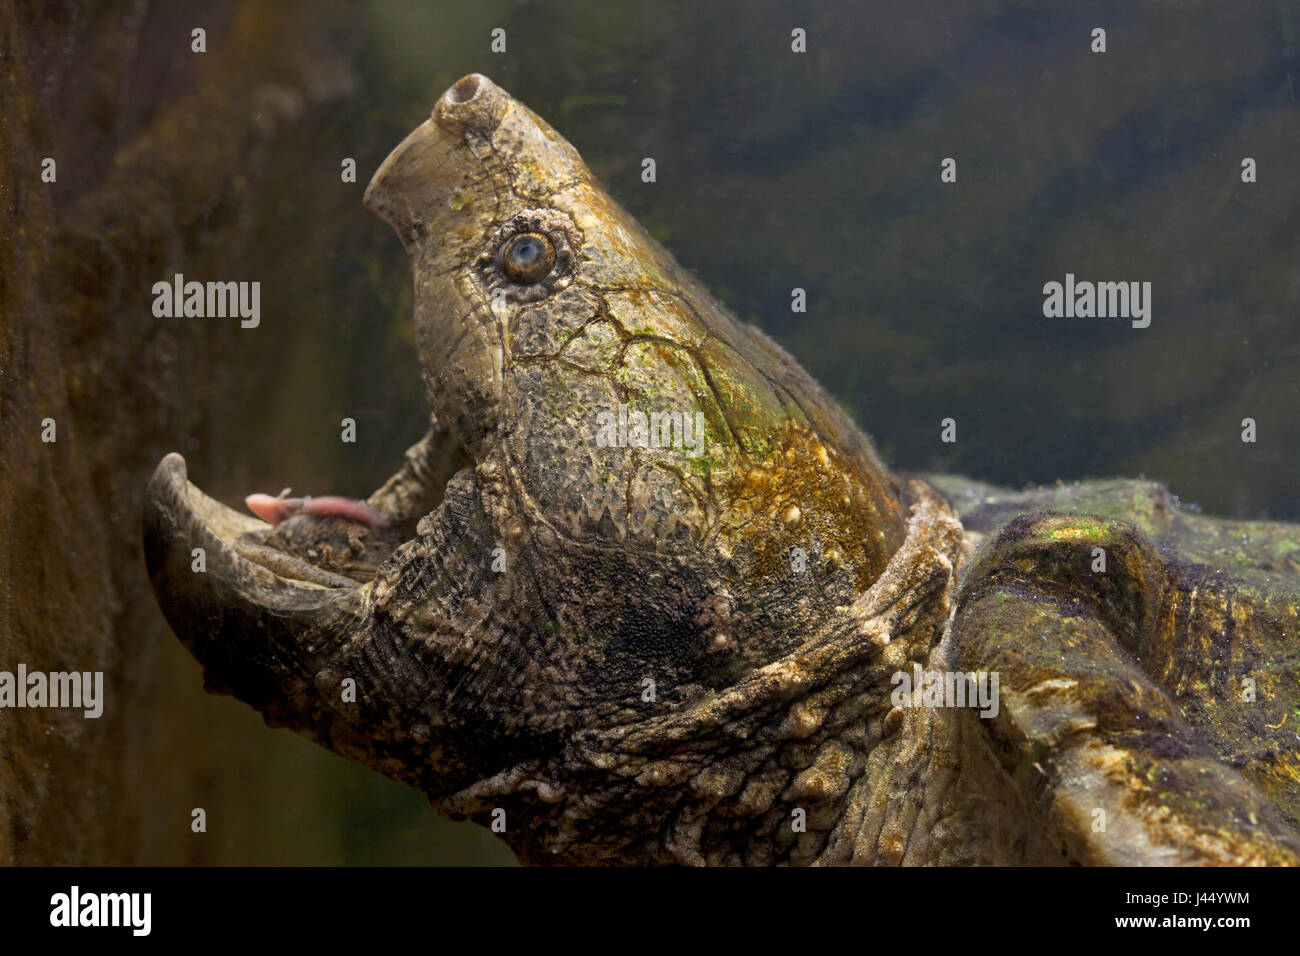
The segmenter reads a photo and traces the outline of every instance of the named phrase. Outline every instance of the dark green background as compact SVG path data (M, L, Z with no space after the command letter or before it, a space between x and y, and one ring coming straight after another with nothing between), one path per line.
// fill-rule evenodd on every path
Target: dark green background
M443 89L466 72L482 71L544 117L576 146L608 189L739 315L764 327L849 408L896 470L957 472L1006 486L1115 475L1154 477L1207 513L1300 520L1296 447L1300 439L1300 259L1296 235L1300 208L1298 2L1031 3L960 0L848 3L378 2L281 7L274 17L300 16L282 56L302 65L299 108L257 160L261 180L246 208L250 252L225 276L262 281L262 327L249 333L219 320L179 327L196 381L224 370L192 430L157 423L149 452L183 451L194 481L228 502L255 491L367 495L422 432L425 408L411 335L408 268L396 237L360 206L365 182L389 149L424 118ZM509 852L481 829L439 821L422 797L281 731L272 732L235 700L202 698L198 746L219 754L209 779L174 783L176 806L203 801L213 822L205 862L483 863L509 861ZM1151 281L1152 326L1136 331L1124 320L1043 318L1041 287L1072 272L1082 279ZM245 2L213 7L208 56L256 34L274 5ZM168 651L180 701L199 695L199 672L177 645ZM170 76L139 56L130 83L203 84L203 72ZM184 41L194 15L171 11L147 42ZM359 183L340 183L341 158L357 158ZM957 159L958 183L939 183L941 159ZM341 418L358 421L358 443L339 442ZM958 420L958 443L939 442L942 418ZM808 313L790 313L790 290L807 289ZM1258 161L1258 183L1240 182L1242 157ZM1092 28L1108 30L1108 53L1090 52ZM1258 443L1242 444L1240 420L1258 421ZM790 52L792 28L807 30L808 53ZM492 28L506 29L507 53L489 52ZM656 159L658 182L641 183L641 158ZM149 117L128 112L96 121L144 125ZM60 74L71 92L77 69Z

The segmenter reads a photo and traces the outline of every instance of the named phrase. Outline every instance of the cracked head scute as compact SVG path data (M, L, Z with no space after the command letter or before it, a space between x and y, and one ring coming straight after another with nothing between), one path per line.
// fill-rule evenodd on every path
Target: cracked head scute
M530 633L519 653L549 661L534 691L552 706L583 708L588 719L623 719L642 708L643 680L656 680L656 699L672 701L715 687L789 649L809 624L871 585L903 538L903 514L894 487L857 431L782 350L726 313L600 186L573 147L539 117L483 76L469 76L449 88L423 123L388 157L368 188L366 203L394 226L412 256L417 336L432 406L476 463L474 492L495 539L529 573L494 617L510 616ZM806 575L792 553L808 553L827 573Z
M861 588L873 581L902 538L902 514L893 487L859 433L782 350L722 310L596 181L575 150L543 120L482 75L460 79L440 98L430 118L391 153L367 189L366 203L397 230L413 260L416 332L432 406L477 462L494 457L541 508L552 531L563 537L615 543L640 542L677 553L718 541L770 575L788 558L781 546L816 539ZM612 423L617 446L601 441L600 422ZM649 436L624 420L644 414ZM842 540L821 540L829 529L831 515Z
M395 228L411 259L418 348L433 414L472 464L448 481L440 503L354 593L305 589L221 549L216 505L187 483L178 455L155 475L151 572L174 626L208 668L210 682L250 700L269 717L444 800L520 789L550 799L562 786L539 769L572 753L580 734L646 725L726 691L813 638L878 580L908 534L901 492L855 426L783 349L727 312L598 184L575 150L545 122L485 77L471 74L448 89L432 112L386 159L366 190L365 204ZM175 581L195 535L220 553L205 595L178 599ZM356 679L358 702L339 704L338 681ZM214 616L206 601L240 605Z

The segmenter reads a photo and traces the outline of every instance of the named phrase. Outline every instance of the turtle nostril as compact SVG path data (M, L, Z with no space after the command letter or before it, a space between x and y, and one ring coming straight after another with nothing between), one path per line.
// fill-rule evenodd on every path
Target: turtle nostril
M446 93L447 100L454 104L462 104L473 100L479 91L480 83L480 77L476 74L469 74L457 81Z
M458 80L439 97L430 116L439 125L453 133L473 132L477 135L491 135L497 126L510 98L486 77L477 73L471 73Z

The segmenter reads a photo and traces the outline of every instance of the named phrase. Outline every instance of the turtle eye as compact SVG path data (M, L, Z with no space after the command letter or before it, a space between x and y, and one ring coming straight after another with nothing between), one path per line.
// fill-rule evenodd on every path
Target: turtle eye
M501 301L513 303L537 302L567 288L576 276L581 244L581 234L568 214L556 209L525 209L503 222L483 246L474 264L478 273L477 280L495 303L500 295L505 297Z
M514 282L529 285L541 282L553 268L556 258L555 248L547 236L534 232L525 232L513 236L502 245L498 253L498 260L504 273Z

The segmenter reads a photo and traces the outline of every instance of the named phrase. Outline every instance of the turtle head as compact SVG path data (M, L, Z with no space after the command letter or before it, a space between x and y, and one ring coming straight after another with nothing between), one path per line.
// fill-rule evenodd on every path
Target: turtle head
M234 693L268 718L436 796L497 776L499 789L540 785L499 774L569 754L579 734L623 728L694 707L703 723L726 692L738 712L761 699L788 699L798 667L770 670L878 583L908 537L907 502L851 420L781 348L725 311L596 181L575 150L546 123L485 77L471 73L446 90L427 119L386 158L366 190L365 204L394 228L411 259L416 336L429 399L439 425L473 464L446 483L417 455L369 503L396 520L363 533L398 535L374 562L372 578L350 582L314 566L310 541L293 555L268 554L264 525L222 506L191 484L178 454L160 463L147 495L145 538L151 578L170 623L203 665L210 688ZM697 746L706 736L685 725L648 735L644 749ZM393 516L392 504L428 503ZM604 757L583 765L605 772ZM758 726L734 724L742 738Z

